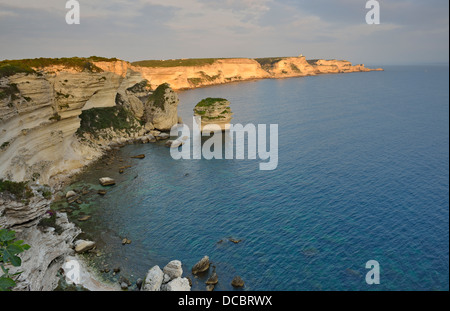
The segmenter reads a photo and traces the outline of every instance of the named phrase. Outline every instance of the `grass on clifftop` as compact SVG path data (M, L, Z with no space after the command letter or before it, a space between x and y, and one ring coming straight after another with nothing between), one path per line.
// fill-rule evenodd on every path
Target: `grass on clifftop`
M199 107L210 107L214 105L219 102L223 102L228 100L221 98L206 98L199 102L196 106L196 108Z
M104 71L99 67L95 66L93 62L106 61L117 61L117 58L107 58L92 56L88 58L71 57L73 58L39 58L33 59L11 60L6 60L0 61L0 78L10 76L19 73L26 73L28 74L35 73L35 68L43 68L56 65L60 65L68 68L72 68L77 69L83 71L85 70L89 72L100 72Z
M134 62L131 64L135 66L146 67L174 67L181 66L185 67L194 66L200 66L211 65L216 61L222 58L203 58L201 59L187 59L165 60L147 60Z

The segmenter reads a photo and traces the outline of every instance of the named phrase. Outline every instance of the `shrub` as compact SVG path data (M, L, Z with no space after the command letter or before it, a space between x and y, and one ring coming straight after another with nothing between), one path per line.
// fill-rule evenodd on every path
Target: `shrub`
M16 284L17 277L22 273L20 272L11 274L5 266L6 264L10 264L18 268L21 264L21 258L17 256L17 255L30 248L30 246L26 244L21 240L16 240L15 232L10 230L4 229L0 229L0 267L4 274L0 276L0 291L11 291Z
M135 127L135 118L131 112L126 109L122 106L113 106L115 107L93 108L88 110L84 110L80 116L81 121L79 129L77 131L77 135L81 137L84 133L88 133L93 134L96 138L99 131L105 129L112 128L115 130L129 130Z
M28 199L32 197L33 193L27 182L16 182L0 179L0 192L4 192L9 193L13 195L18 199Z
M170 85L167 83L165 83L158 86L153 93L149 98L148 101L152 101L154 102L153 106L157 107L163 110L165 110L164 106L165 102L165 96L166 90L170 88Z

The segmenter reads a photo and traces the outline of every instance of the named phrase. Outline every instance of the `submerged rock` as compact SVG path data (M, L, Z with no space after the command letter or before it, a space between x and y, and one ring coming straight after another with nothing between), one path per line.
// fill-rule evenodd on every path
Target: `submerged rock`
M122 241L122 245L131 244L132 242L132 241L126 238L125 237Z
M207 285L214 285L218 283L218 276L216 272L214 271L211 276L210 276L206 282Z
M193 275L198 274L206 271L209 269L210 265L209 257L208 256L204 256L199 262L193 266L192 271Z
M231 284L232 286L237 288L239 287L243 287L245 283L244 282L240 276L235 276L232 281Z
M144 159L145 157L145 155L144 154L140 154L140 155L133 156L130 158L137 159Z

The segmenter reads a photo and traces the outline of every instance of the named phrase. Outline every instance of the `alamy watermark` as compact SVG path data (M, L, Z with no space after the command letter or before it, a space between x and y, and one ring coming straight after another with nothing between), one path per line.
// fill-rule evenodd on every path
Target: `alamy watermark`
M366 276L365 280L368 285L379 285L380 283L380 265L378 261L374 260L371 260L366 263L366 269L370 269Z
M66 9L70 10L67 12L65 17L66 23L70 25L75 24L80 24L80 4L78 1L74 0L70 0L66 2Z
M374 24L379 25L380 23L380 4L378 1L374 0L370 0L366 2L366 9L371 9L367 12L365 20L366 19L366 24L372 25Z
M193 128L191 133L190 128L185 124L173 126L171 130L171 136L178 137L172 144L170 152L173 159L178 160L182 159L186 160L191 159L224 159L228 160L235 159L244 159L255 160L258 158L264 162L259 164L259 170L275 170L278 165L278 124L270 124L269 128L264 124L248 124L244 126L241 124L227 124L224 131L220 125L212 124L208 124L202 128L201 123L201 117L195 116L193 119ZM202 145L202 137L211 137L204 141ZM269 130L269 138L266 131Z
M65 262L62 268L64 271L66 282L69 284L73 284L77 285L81 283L81 268L79 262L76 260L72 259Z

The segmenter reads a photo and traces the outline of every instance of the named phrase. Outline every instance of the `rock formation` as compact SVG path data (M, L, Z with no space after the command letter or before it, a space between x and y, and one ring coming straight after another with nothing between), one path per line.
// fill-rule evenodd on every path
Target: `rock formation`
M149 270L140 290L142 291L190 291L191 287L187 278L182 278L183 271L181 261L175 260L170 262L161 270L159 266L155 266Z
M178 98L169 85L165 84L152 92L149 82L127 62L117 60L109 61L95 62L95 71L78 69L61 65L51 65L41 68L34 68L34 72L19 72L0 76L0 178L17 181L30 180L33 175L40 175L36 179L43 183L57 183L55 176L71 174L102 155L111 143L118 143L143 136L151 130L156 129L167 131L178 122L177 106Z
M226 83L256 79L273 78L283 78L309 76L318 74L335 73L364 72L383 69L371 69L367 68L363 65L357 65L353 66L350 62L338 60L308 60L303 56L297 57L286 57L270 58L248 59L244 58L226 59L208 59L200 65L189 65L183 64L183 60L179 60L180 65L167 66L164 61L158 62L153 61L148 66L145 61L133 63L133 69L141 73L144 78L150 81L150 85L154 88L164 83L169 83L173 89L177 90L182 89L188 89L210 85L222 84Z
M163 131L169 131L172 127L178 123L178 119L177 108L179 101L177 94L171 89L169 84L164 83L159 86L156 89L153 93L148 99L145 105L145 120L150 127L152 126L157 129Z
M201 101L195 106L194 111L194 116L201 116L201 130L205 129L208 125L213 124L220 126L221 130L223 131L227 129L230 123L233 114L229 106L230 102L225 99L219 98L208 98Z
M209 269L210 265L209 257L208 256L204 256L200 261L193 266L192 270L192 274L196 275L197 274L207 271Z

